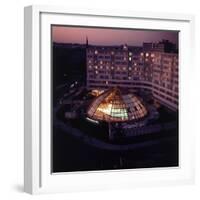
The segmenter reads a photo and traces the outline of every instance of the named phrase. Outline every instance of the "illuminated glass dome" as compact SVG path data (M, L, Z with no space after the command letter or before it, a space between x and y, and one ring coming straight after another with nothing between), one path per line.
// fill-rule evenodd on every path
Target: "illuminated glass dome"
M139 98L132 94L130 94L122 95L121 90L117 88L113 88L106 91L94 99L94 100L89 107L88 111L87 112L88 117L95 120L98 120L110 122L120 122L132 120L138 120L146 116L147 114L147 110L140 100Z

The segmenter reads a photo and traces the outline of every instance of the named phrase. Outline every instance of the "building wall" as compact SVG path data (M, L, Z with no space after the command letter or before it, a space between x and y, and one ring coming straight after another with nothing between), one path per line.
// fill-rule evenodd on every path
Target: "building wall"
M153 67L153 71L152 86L153 96L163 103L168 105L172 107L173 108L178 109L178 58L177 54L171 53L162 53L159 52L155 53L155 58Z
M178 109L178 54L172 53L165 53L162 47L158 52L158 46L154 45L155 48L151 48L151 50L147 51L148 47L149 48L153 46L149 43L145 48L129 48L126 45L118 47L103 47L91 46L87 48L87 89L105 89L109 87L118 86L127 89L135 91L141 89L151 91L156 100L174 110Z

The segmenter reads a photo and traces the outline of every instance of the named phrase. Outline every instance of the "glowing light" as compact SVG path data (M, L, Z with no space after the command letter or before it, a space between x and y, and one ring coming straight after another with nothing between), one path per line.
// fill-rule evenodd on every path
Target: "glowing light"
M133 60L131 59L133 58L129 57L129 61Z
M143 52L139 55L143 56L145 54Z
M73 88L74 86L74 84L72 84L71 83L70 88Z
M149 53L146 53L146 57L150 56L149 55Z
M110 115L112 107L112 105L111 104L107 104L103 107L98 107L97 110L102 112L108 115Z
M123 49L127 50L127 46L125 45L124 44Z
M116 121L124 121L134 119L139 119L146 115L147 113L146 109L145 108L141 103L139 99L135 96L130 94L128 95L124 95L122 96L119 89L117 88L112 88L114 89L109 89L102 94L93 101L88 110L87 113L89 117L95 120L101 120L109 122ZM128 78L130 79L131 77L129 74Z
M92 95L97 97L98 96L104 92L104 90L99 90L95 89L91 91L91 93Z
M98 52L99 51L95 50L95 54L98 54Z
M123 118L124 119L128 118L128 114L126 109L122 108L112 108L112 104L107 104L102 107L98 107L97 110L106 114L113 117Z
M94 123L99 124L99 122L90 118L86 117L87 120Z

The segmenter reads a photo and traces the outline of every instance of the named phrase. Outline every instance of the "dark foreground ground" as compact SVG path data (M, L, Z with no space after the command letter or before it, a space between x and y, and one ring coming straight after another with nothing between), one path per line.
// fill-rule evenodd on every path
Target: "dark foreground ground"
M158 138L158 143L151 145L151 140L146 140L146 146L137 149L126 151L113 151L98 149L94 147L84 143L67 133L60 130L54 129L53 140L53 172L67 172L72 171L95 170L123 169L138 168L164 167L178 166L178 141L177 136L170 136L166 138Z

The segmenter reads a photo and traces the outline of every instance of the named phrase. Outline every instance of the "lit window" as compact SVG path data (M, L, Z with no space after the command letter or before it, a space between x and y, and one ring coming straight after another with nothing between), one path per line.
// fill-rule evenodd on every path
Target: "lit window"
M89 65L89 69L92 69L92 67L93 66Z
M114 51L112 51L111 54L114 55Z
M146 57L150 56L149 55L149 53L146 53Z
M127 46L125 45L124 44L123 49L127 50Z
M108 85L108 81L106 81L106 85Z
M105 66L107 67L105 68L109 70L109 66Z
M131 78L129 75L128 79L130 80Z
M114 68L112 65L111 69L113 70Z
M154 54L151 54L152 59L154 56Z
M145 54L143 52L139 55L143 56Z
M137 66L137 63L134 63L134 66Z
M133 60L131 59L133 58L129 57L129 61Z
M98 74L98 71L96 69L95 73Z
M126 67L123 67L123 70L126 70Z
M129 70L131 70L131 67L129 67Z
M148 59L148 58L146 58L145 60L147 63Z
M98 66L95 66L95 69L98 69Z
M100 61L100 64L103 64L103 61Z
M132 56L132 52L129 52L129 56Z
M99 51L95 50L95 54L98 54L98 52Z
M103 66L101 64L100 69L103 69Z

